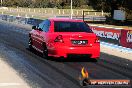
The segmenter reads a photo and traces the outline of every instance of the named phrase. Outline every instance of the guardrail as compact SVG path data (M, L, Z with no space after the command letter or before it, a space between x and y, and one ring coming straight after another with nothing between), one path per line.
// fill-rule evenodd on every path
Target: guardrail
M117 44L128 48L132 48L132 30L120 28L116 28L108 27L100 26L90 25L91 28L96 35L100 37L101 40L107 42ZM0 15L0 19L10 22L14 22L20 24L18 23L23 24L37 25L43 20L39 19L31 18L26 18L18 16L18 17L6 15Z
M31 16L35 17L33 16L38 16L38 14L42 14L40 15L43 16L47 14L53 16L53 15L64 16L65 15L70 16L70 9L64 9L50 8L18 8L20 7L16 8L11 8L5 7L7 8L0 8L1 11L0 12L5 14L7 11L7 13L11 13L14 14L15 13L19 15L22 14L26 16L27 15ZM108 13L101 11L97 11L90 9L73 9L73 16L83 16L83 13L86 12L85 15L99 16L103 16L108 15Z

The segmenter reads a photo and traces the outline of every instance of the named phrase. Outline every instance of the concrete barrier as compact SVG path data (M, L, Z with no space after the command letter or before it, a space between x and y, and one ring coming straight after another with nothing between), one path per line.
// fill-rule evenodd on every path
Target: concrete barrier
M119 46L119 41L121 33L121 30L117 30L113 28L109 27L110 28L106 28L102 26L90 26L94 33L98 36L99 36L101 41L103 41L111 43L118 44Z
M101 41L103 41L116 44L123 46L123 47L132 48L132 30L128 30L121 28L106 27L102 26L90 25L90 27L97 36L99 36Z
M132 48L132 30L121 30L121 35L120 42L121 46L127 47L128 48Z

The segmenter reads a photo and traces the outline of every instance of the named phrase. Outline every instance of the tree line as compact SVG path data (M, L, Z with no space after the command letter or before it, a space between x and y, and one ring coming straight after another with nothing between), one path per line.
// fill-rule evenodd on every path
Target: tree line
M18 6L19 7L28 7L43 8L55 8L53 7L60 8L64 8L70 5L70 0L1 0L3 1L2 5L3 3L3 6L13 7L11 6L16 7ZM73 0L73 5L76 9L76 7L80 7L82 5L86 5L86 1L88 0Z
M118 9L122 8L123 9L127 9L132 10L132 0L72 0L73 2L73 8L84 8L86 9L90 7L96 10L102 10L108 12L109 12L114 9ZM61 9L66 8L70 8L70 4L71 0L2 0L2 6L13 7L23 7L38 8L63 8Z

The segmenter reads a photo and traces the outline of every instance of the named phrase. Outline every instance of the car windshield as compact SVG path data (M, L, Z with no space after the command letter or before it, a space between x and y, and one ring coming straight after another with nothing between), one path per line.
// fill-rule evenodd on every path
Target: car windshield
M59 21L55 21L54 24L54 29L55 27L54 31L57 32L87 32L92 33L92 31L86 23L82 22L69 22Z

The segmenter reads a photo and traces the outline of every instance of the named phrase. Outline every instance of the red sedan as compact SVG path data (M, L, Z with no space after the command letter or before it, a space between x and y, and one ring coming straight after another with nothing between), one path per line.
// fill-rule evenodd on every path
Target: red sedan
M71 55L90 56L88 57L96 59L99 58L100 54L100 43L98 38L92 31L86 23L81 20L65 19L61 19L53 18L51 19L47 19L45 20L37 26L33 26L32 29L33 29L29 34L29 48L32 49L34 49L33 48L42 53L44 54L42 55L46 58L49 56L59 57L63 57L66 58Z

